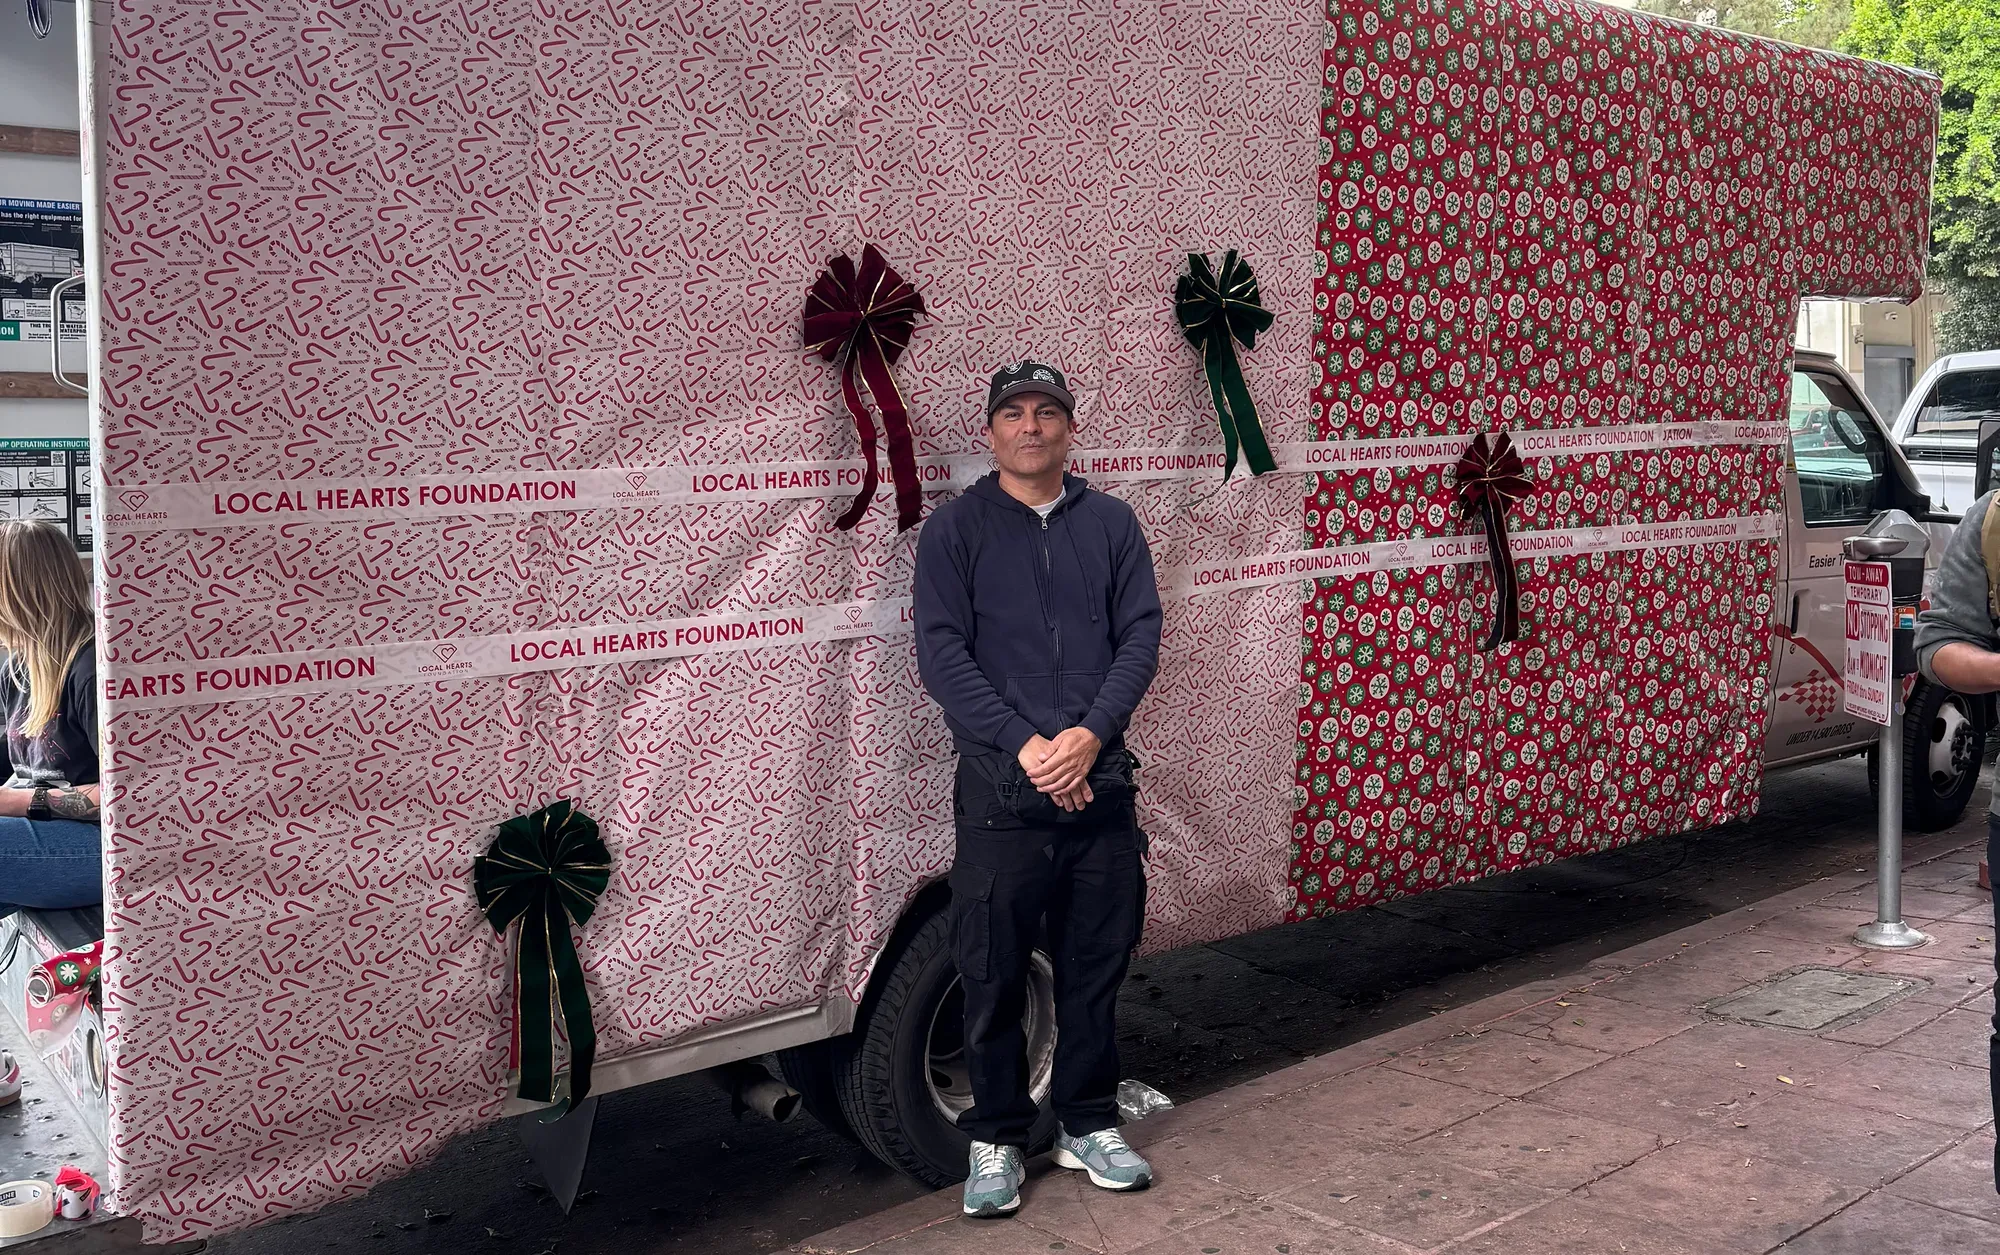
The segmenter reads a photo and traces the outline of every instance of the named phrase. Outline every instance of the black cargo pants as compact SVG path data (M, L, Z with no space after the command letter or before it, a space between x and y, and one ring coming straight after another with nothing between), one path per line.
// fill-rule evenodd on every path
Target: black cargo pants
M1081 814L1063 815L1027 781L1016 759L1008 755L962 756L956 781L956 857L951 873L954 955L964 991L966 1052L974 1103L957 1121L960 1128L979 1141L1026 1148L1038 1112L1030 1094L1023 1023L1030 959L1046 922L1047 951L1053 964L1057 1038L1053 1064L1052 1105L1065 1130L1075 1137L1116 1126L1119 1070L1115 1031L1116 998L1139 935L1144 909L1143 839L1136 825L1131 758L1119 750L1106 750L1089 778L1096 798Z

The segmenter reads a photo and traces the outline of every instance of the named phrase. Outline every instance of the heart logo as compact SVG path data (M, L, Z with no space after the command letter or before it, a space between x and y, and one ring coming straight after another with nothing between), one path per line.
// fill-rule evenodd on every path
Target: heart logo
M858 625L861 615L861 607L851 604L845 608L844 615L848 626Z
M135 490L129 490L120 494L119 500L132 510L136 511L143 507L149 499L149 495L145 491Z
M454 644L445 643L434 647L432 651L434 655L440 662L448 663L458 650Z
M633 489L638 489L644 486L647 477L644 473L635 471L627 474L626 479Z

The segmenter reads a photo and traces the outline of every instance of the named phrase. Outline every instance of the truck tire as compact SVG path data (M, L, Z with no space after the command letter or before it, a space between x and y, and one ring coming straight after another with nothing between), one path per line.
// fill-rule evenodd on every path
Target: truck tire
M949 911L938 910L909 931L898 951L885 957L850 1034L831 1041L839 1106L854 1137L877 1158L935 1189L964 1180L970 1139L956 1127L955 1116L971 1103L962 1050L962 1001L952 953ZM1044 953L1036 952L1031 968L1026 1016L1031 1091L1041 1108L1028 1152L1037 1153L1052 1143L1056 1122L1048 1098L1054 1043L1053 969Z
M1903 817L1906 830L1928 833L1950 827L1960 820L1977 787L1984 755L1986 732L1972 699L1926 681L1920 681L1912 694L1903 721ZM1871 792L1877 787L1879 767L1874 753L1868 754Z

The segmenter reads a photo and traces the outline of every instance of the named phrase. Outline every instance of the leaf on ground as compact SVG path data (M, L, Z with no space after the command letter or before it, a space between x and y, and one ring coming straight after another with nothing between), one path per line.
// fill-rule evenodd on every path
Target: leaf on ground
M1794 1081L1789 1076L1780 1075L1776 1078L1781 1082L1788 1085L1793 1085Z

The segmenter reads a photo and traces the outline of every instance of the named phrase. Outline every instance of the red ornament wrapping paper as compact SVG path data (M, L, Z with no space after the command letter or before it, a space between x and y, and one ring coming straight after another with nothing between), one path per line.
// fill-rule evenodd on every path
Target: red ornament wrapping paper
M470 866L500 820L564 796L601 819L614 877L581 940L605 1066L711 1027L858 995L902 905L949 863L949 744L895 623L914 547L883 497L850 534L834 530L855 438L832 372L799 342L800 299L828 258L872 244L923 293L928 314L895 367L924 464L979 449L985 378L1022 355L1060 363L1080 392L1078 470L1138 509L1169 592L1163 671L1135 725L1152 846L1149 946L1181 945L1743 812L1755 804L1772 555L1765 540L1581 557L1530 551L1533 532L1767 512L1783 458L1771 444L1537 459L1535 494L1515 507L1524 639L1482 657L1483 564L1402 568L1317 582L1236 578L1262 555L1454 532L1445 464L1221 482L1213 406L1170 303L1187 251L1242 250L1278 319L1242 363L1272 443L1773 417L1799 294L1913 296L1921 271L1934 84L1908 74L1578 5L1098 4L1013 8L488 5L231 12L176 0L93 5L88 167L100 251L96 371L110 872L103 994L112 1059L113 1192L155 1240L204 1237L363 1191L501 1111L510 1013L504 956L470 899ZM716 648L633 662L632 639ZM564 506L591 473L629 497ZM762 648L742 637L805 619L809 635Z
M1914 298L1922 283L1935 83L1918 75L1575 1L1499 5L1335 3L1324 74L1337 89L1324 110L1316 427L1327 438L1718 421L1783 423L1790 347L1801 295ZM1300 918L1749 814L1757 807L1777 541L1749 540L1679 550L1537 555L1518 545L1523 639L1480 654L1491 579L1475 565L1319 580L1305 619L1291 918ZM1765 515L1782 508L1783 446L1719 444L1541 458L1536 489L1510 516L1526 531ZM1307 501L1306 528L1316 543L1349 544L1444 528L1453 489L1440 467L1324 475Z

